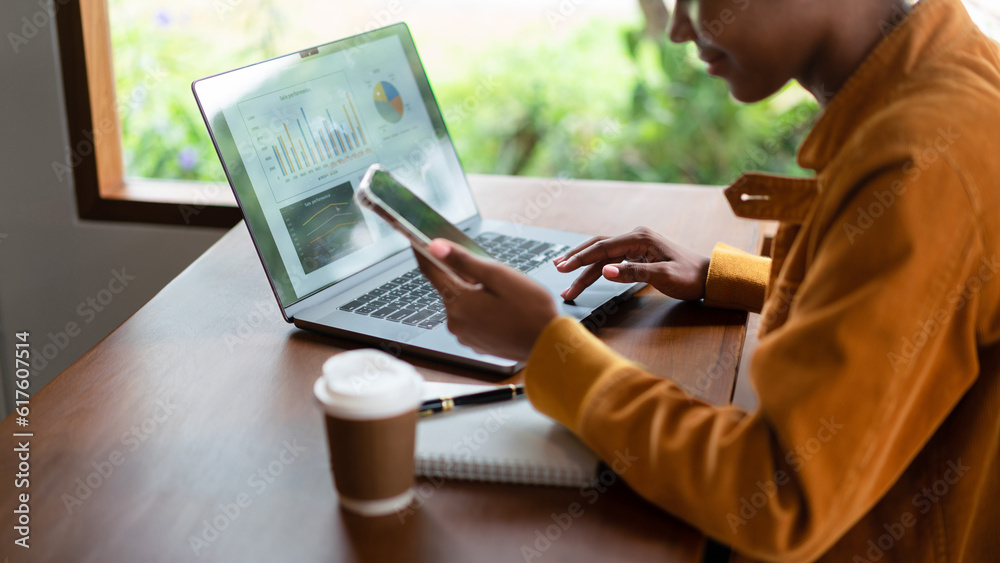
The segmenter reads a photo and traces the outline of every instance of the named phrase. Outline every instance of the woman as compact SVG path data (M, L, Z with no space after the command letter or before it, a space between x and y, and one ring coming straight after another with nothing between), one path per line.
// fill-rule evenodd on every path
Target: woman
M710 73L726 80L734 98L751 103L775 93L789 80L797 80L824 105L824 113L800 149L799 164L816 172L810 181L747 174L726 192L737 216L781 221L769 262L719 245L709 260L646 230L590 241L556 261L560 272L583 271L562 297L572 299L600 276L623 283L642 279L673 298L704 299L707 305L763 311L761 338L750 368L761 406L753 413L693 401L672 381L656 377L613 353L573 320L559 317L547 293L524 276L436 240L432 252L485 289L465 292L448 302L449 327L461 341L480 351L528 361L524 377L532 404L575 432L604 459L626 449L640 460L622 476L641 495L747 556L768 560L811 561L1000 561L1000 311L1000 50L974 26L959 0L924 0L913 8L899 0L678 0L670 34L674 42L694 41ZM445 287L439 272L424 264L424 271L439 288Z

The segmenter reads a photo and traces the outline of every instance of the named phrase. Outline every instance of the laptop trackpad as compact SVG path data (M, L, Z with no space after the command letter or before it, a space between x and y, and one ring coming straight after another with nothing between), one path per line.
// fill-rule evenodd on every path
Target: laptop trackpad
M532 276L537 281L550 289L555 300L560 313L582 319L609 302L630 291L635 284L627 284L617 283L601 278L582 292L573 302L567 302L558 294L571 285L580 272L564 273L559 272L553 267L547 267Z

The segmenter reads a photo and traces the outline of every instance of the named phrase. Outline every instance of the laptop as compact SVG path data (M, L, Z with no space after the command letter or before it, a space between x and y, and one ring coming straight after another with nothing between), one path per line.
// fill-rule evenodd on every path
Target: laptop
M391 352L399 350L497 373L510 374L523 367L516 361L477 353L461 344L447 329L443 303L417 268L410 244L387 224L355 202L354 194L369 165L380 163L421 198L481 244L489 253L550 289L561 313L583 320L613 300L629 296L642 286L598 281L571 304L558 297L577 275L557 273L551 259L590 238L586 235L483 219L479 212L407 26L401 23L195 81L192 89L285 320L300 328L375 345Z

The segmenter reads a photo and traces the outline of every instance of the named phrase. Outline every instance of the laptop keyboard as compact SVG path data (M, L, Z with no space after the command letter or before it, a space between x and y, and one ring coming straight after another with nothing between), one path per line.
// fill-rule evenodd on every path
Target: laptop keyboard
M340 310L431 330L446 321L444 306L436 291L418 269L413 269L342 306ZM476 242L499 261L524 273L529 272L566 251L568 246L488 232L475 237Z

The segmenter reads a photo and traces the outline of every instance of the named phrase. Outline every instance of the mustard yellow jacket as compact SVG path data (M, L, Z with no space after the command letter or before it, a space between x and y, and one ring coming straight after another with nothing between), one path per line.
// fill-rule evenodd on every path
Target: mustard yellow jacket
M800 165L817 173L811 181L747 175L726 191L735 212L742 217L780 220L771 263L719 246L713 254L705 301L712 306L763 308L761 338L749 371L761 403L755 413L693 401L671 380L653 376L606 348L580 325L564 317L551 322L534 348L525 373L528 395L537 408L570 428L607 461L626 450L639 459L621 475L641 495L749 557L785 561L1000 561L1000 103L1000 49L976 28L959 0L924 0L879 44L827 107L799 152Z

